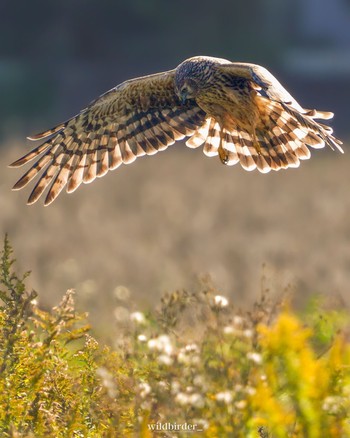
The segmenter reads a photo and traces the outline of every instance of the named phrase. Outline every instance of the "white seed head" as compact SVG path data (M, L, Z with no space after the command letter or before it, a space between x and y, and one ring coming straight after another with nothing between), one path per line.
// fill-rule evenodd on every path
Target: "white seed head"
M245 388L245 392L249 395L251 395L251 396L256 394L256 389L254 387L248 386Z
M237 315L236 314L233 318L233 323L234 325L238 325L238 326L242 325L243 321L243 318L241 316Z
M143 398L145 398L149 393L150 395L151 389L150 385L146 382L141 382L139 385L140 396Z
M178 392L175 397L175 402L176 402L181 405L185 405L188 404L189 400L189 395L182 392Z
M167 383L164 381L159 381L158 383L159 389L160 387L163 391L164 390L168 389L168 383Z
M217 307L222 308L227 307L229 303L227 298L223 296L219 295L216 295L214 298L214 302Z
M196 364L200 362L199 354L198 356L199 349L197 345L193 343L194 344L189 344L182 348L180 350L177 357L178 361L187 365Z
M215 395L215 399L220 402L227 404L231 403L233 399L233 395L231 391L224 391L220 392Z
M175 380L171 383L171 392L174 394L181 392L179 391L181 386L179 382Z
M247 338L252 338L253 335L253 331L251 329L247 329L243 331L243 335Z
M262 362L262 358L261 354L260 354L256 352L248 352L247 354L247 358L252 361L256 363L257 364L261 364Z
M143 313L141 312L132 312L130 315L130 320L140 325L145 323L146 321L146 319Z
M158 359L159 363L169 366L172 365L173 361L172 357L166 354L162 354L158 356Z
M199 374L195 376L193 380L194 385L202 387L205 386L205 382L203 376Z
M201 394L197 393L194 393L189 395L189 404L197 408L202 408L204 405L204 400Z
M103 367L99 367L96 371L96 374L100 377L102 381L102 385L106 388L108 394L111 398L115 398L117 396L118 390L117 392L117 387L113 379L112 375L107 369Z
M175 400L176 402L181 405L191 405L198 408L202 408L204 405L204 400L201 394L195 393L191 394L187 394L182 392L180 392L176 395Z
M233 334L237 333L236 332L236 329L234 327L230 326L225 326L223 329L223 333L228 335Z
M173 347L170 339L168 335L161 335L156 338L150 339L148 342L148 347L152 350L156 350L165 354L170 355L173 353Z
M245 400L241 400L235 403L236 408L241 410L245 409L246 405L247 405L247 401Z
M198 348L197 344L193 343L191 344L189 344L185 346L185 351L189 353L192 352L198 352L199 349Z
M328 414L335 415L343 408L344 408L344 404L346 403L347 399L346 397L336 396L327 396L324 400L323 402L322 409L328 413Z

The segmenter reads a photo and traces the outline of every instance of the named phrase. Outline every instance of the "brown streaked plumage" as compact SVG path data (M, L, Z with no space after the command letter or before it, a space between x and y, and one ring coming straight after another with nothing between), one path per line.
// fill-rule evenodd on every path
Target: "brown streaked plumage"
M35 203L48 186L45 206L54 201L64 187L70 193L77 189L81 183L88 183L123 164L131 163L139 156L152 155L187 137L186 145L192 148L202 146L206 156L218 155L223 164L233 165L239 162L245 170L257 169L263 173L284 168L299 166L300 161L310 157L309 147L321 148L327 145L342 152L341 141L332 136L332 128L315 120L333 118L333 113L303 109L296 101L265 68L253 64L233 63L227 60L207 57L194 57L185 61L173 70L126 81L99 97L77 115L51 129L28 138L34 140L45 139L44 143L13 163L10 167L18 167L37 157L37 160L15 185L14 190L23 188L42 171L28 200L28 204Z

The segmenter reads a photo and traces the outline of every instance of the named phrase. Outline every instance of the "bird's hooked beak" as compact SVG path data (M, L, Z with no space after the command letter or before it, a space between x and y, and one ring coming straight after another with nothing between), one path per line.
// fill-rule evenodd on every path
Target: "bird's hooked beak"
M188 90L186 89L182 89L180 93L180 100L183 105L185 104L187 99L188 99Z

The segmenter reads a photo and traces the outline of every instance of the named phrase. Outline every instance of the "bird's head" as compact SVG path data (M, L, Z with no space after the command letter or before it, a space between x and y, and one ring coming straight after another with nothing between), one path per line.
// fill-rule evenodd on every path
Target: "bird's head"
M194 78L187 76L181 76L177 78L175 76L175 89L176 93L182 104L185 104L186 100L191 99L195 99L198 93L199 87L198 81Z
M214 62L213 63L213 58L203 57L193 57L182 62L175 70L175 90L178 97L183 104L189 99L195 99L200 91L207 83L211 72L210 68Z

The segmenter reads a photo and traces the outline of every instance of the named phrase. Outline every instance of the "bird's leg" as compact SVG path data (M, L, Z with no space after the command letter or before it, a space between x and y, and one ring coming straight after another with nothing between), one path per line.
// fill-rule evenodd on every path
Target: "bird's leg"
M223 148L223 140L224 132L222 128L220 130L220 141L218 149L219 156L221 161L223 164L227 164L228 162L228 155Z
M260 154L261 156L261 148L257 138L256 131L255 127L253 127L253 134L252 132L253 140L253 145L256 150L259 156Z

